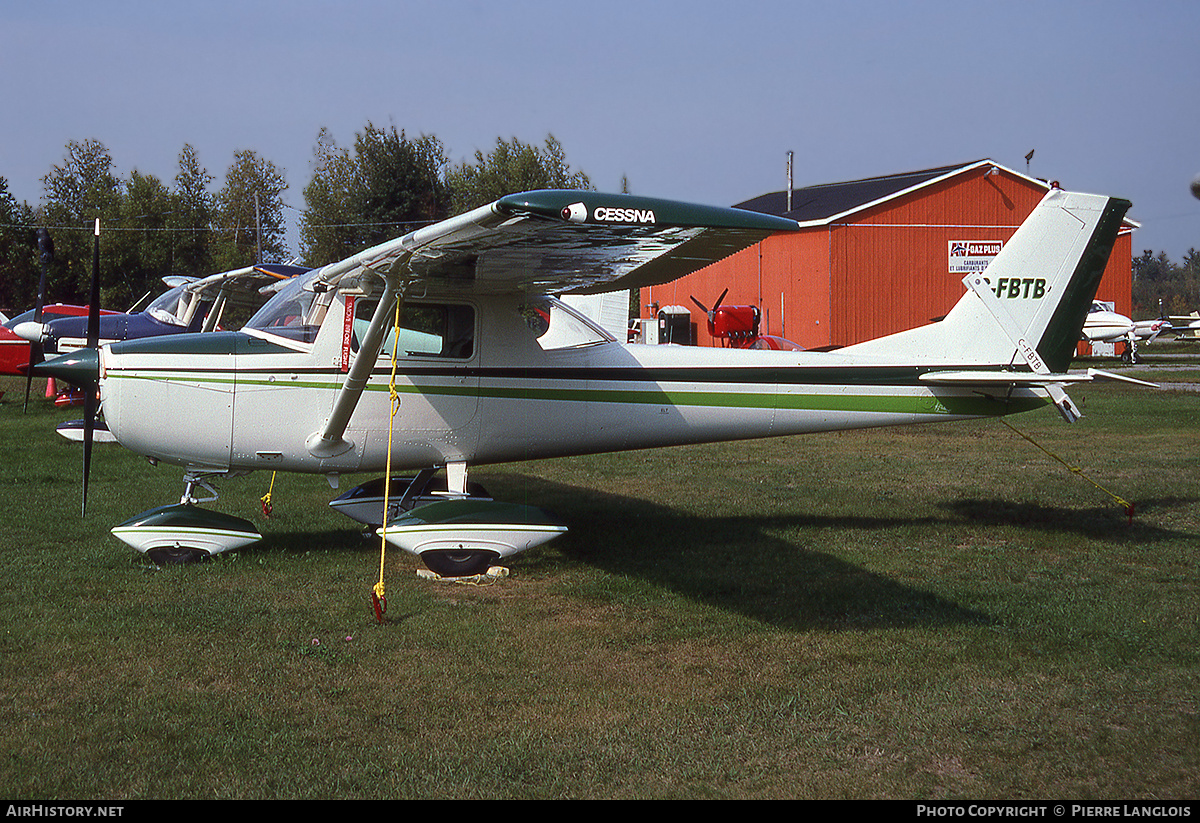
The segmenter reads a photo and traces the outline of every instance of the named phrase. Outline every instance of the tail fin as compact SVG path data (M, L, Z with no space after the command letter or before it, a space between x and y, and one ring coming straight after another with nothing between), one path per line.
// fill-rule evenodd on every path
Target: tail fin
M1130 202L1098 195L1072 193L1056 189L1049 192L985 270L963 280L969 290L941 322L849 347L841 351L868 354L916 353L919 359L968 364L1000 364L1025 361L1035 371L1066 371Z

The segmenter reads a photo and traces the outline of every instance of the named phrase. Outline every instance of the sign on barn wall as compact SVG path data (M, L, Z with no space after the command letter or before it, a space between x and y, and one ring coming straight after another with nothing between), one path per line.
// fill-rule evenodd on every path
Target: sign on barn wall
M976 241L954 240L948 242L948 272L962 276L972 273L982 272L996 255L1000 252L1004 242L998 240Z

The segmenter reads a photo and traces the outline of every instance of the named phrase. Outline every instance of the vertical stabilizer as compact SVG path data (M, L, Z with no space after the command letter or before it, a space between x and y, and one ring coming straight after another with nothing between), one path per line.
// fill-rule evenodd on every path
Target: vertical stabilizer
M1067 369L1129 204L1126 200L1054 189L1046 195L983 273L963 279L968 291L941 322L843 349L847 353L882 355L906 354L917 359L966 364L1023 364L1038 372L1062 372Z
M996 301L990 308L1004 307L1021 332L1021 338L1034 348L1051 372L1064 372L1070 363L1089 309L1103 275L1129 203L1120 199L1052 190L1044 199L983 273Z

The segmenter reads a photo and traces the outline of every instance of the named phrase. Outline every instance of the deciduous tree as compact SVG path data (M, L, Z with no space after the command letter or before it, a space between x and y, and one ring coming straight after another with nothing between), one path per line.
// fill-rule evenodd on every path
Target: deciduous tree
M251 150L235 152L235 160L227 172L224 185L215 198L214 219L217 231L214 256L217 269L226 270L250 265L256 262L283 262L287 257L284 226L282 194L288 187L282 172L272 163Z
M45 199L41 220L50 227L54 237L57 264L47 284L48 299L56 299L65 302L86 302L92 267L92 231L95 219L118 214L123 187L114 172L112 159L106 147L100 141L88 140L83 142L71 141L66 146L67 152L62 165L55 165L43 179ZM105 276L106 269L102 267L101 278L102 288L106 285Z
M314 155L314 176L304 192L307 208L300 222L303 256L311 265L319 265L341 259L370 246L447 216L449 202L442 174L447 161L439 139L426 135L411 141L402 130L379 128L370 123L356 137L353 151L339 147L326 128L319 133Z
M447 172L447 184L450 190L452 211L458 213L486 204L504 195L524 191L542 189L589 189L593 186L585 173L571 170L560 142L552 135L548 135L542 148L523 143L515 138L508 142L498 138L492 152L485 156L481 150L475 152L475 163L464 163Z
M1200 256L1195 249L1190 249L1182 267L1173 263L1165 252L1155 253L1149 249L1132 261L1132 300L1135 319L1146 319L1164 314L1171 315L1184 315L1200 309Z
M9 191L7 178L0 177L0 308L14 315L34 305L39 275L33 214L32 210L27 204L19 203Z
M122 193L116 213L108 221L109 230L102 241L102 305L107 308L129 309L146 298L155 296L164 289L163 277L173 273L175 235L168 223L176 202L166 187L156 176L143 174L135 169L122 185Z

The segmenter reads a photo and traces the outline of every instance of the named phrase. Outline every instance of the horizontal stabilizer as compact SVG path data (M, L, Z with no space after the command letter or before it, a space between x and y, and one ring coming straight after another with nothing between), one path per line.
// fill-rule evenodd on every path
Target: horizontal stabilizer
M983 388L994 388L998 386L1031 387L1043 387L1055 384L1090 382L1094 377L1081 373L1050 373L995 371L955 371L953 372L933 372L922 374L919 378L921 382L931 384L963 387L976 386Z
M1036 387L1091 382L1098 380L1113 380L1153 388L1159 388L1158 384L1114 373L1089 368L1086 372L1052 373L998 371L959 371L931 372L920 375L920 381L928 384L964 387L975 386L982 388L993 388L997 386Z
M1094 378L1092 374L1070 373L991 371L970 371L929 372L920 376L921 382L933 385L942 385L963 388L976 388L982 391L993 391L1000 387L1021 388L1036 388L1044 390L1065 421L1073 423L1083 416L1063 388L1064 383L1091 382Z
M1110 380L1124 382L1151 388L1160 388L1159 384L1105 371L1088 368L1088 375L1096 379Z

